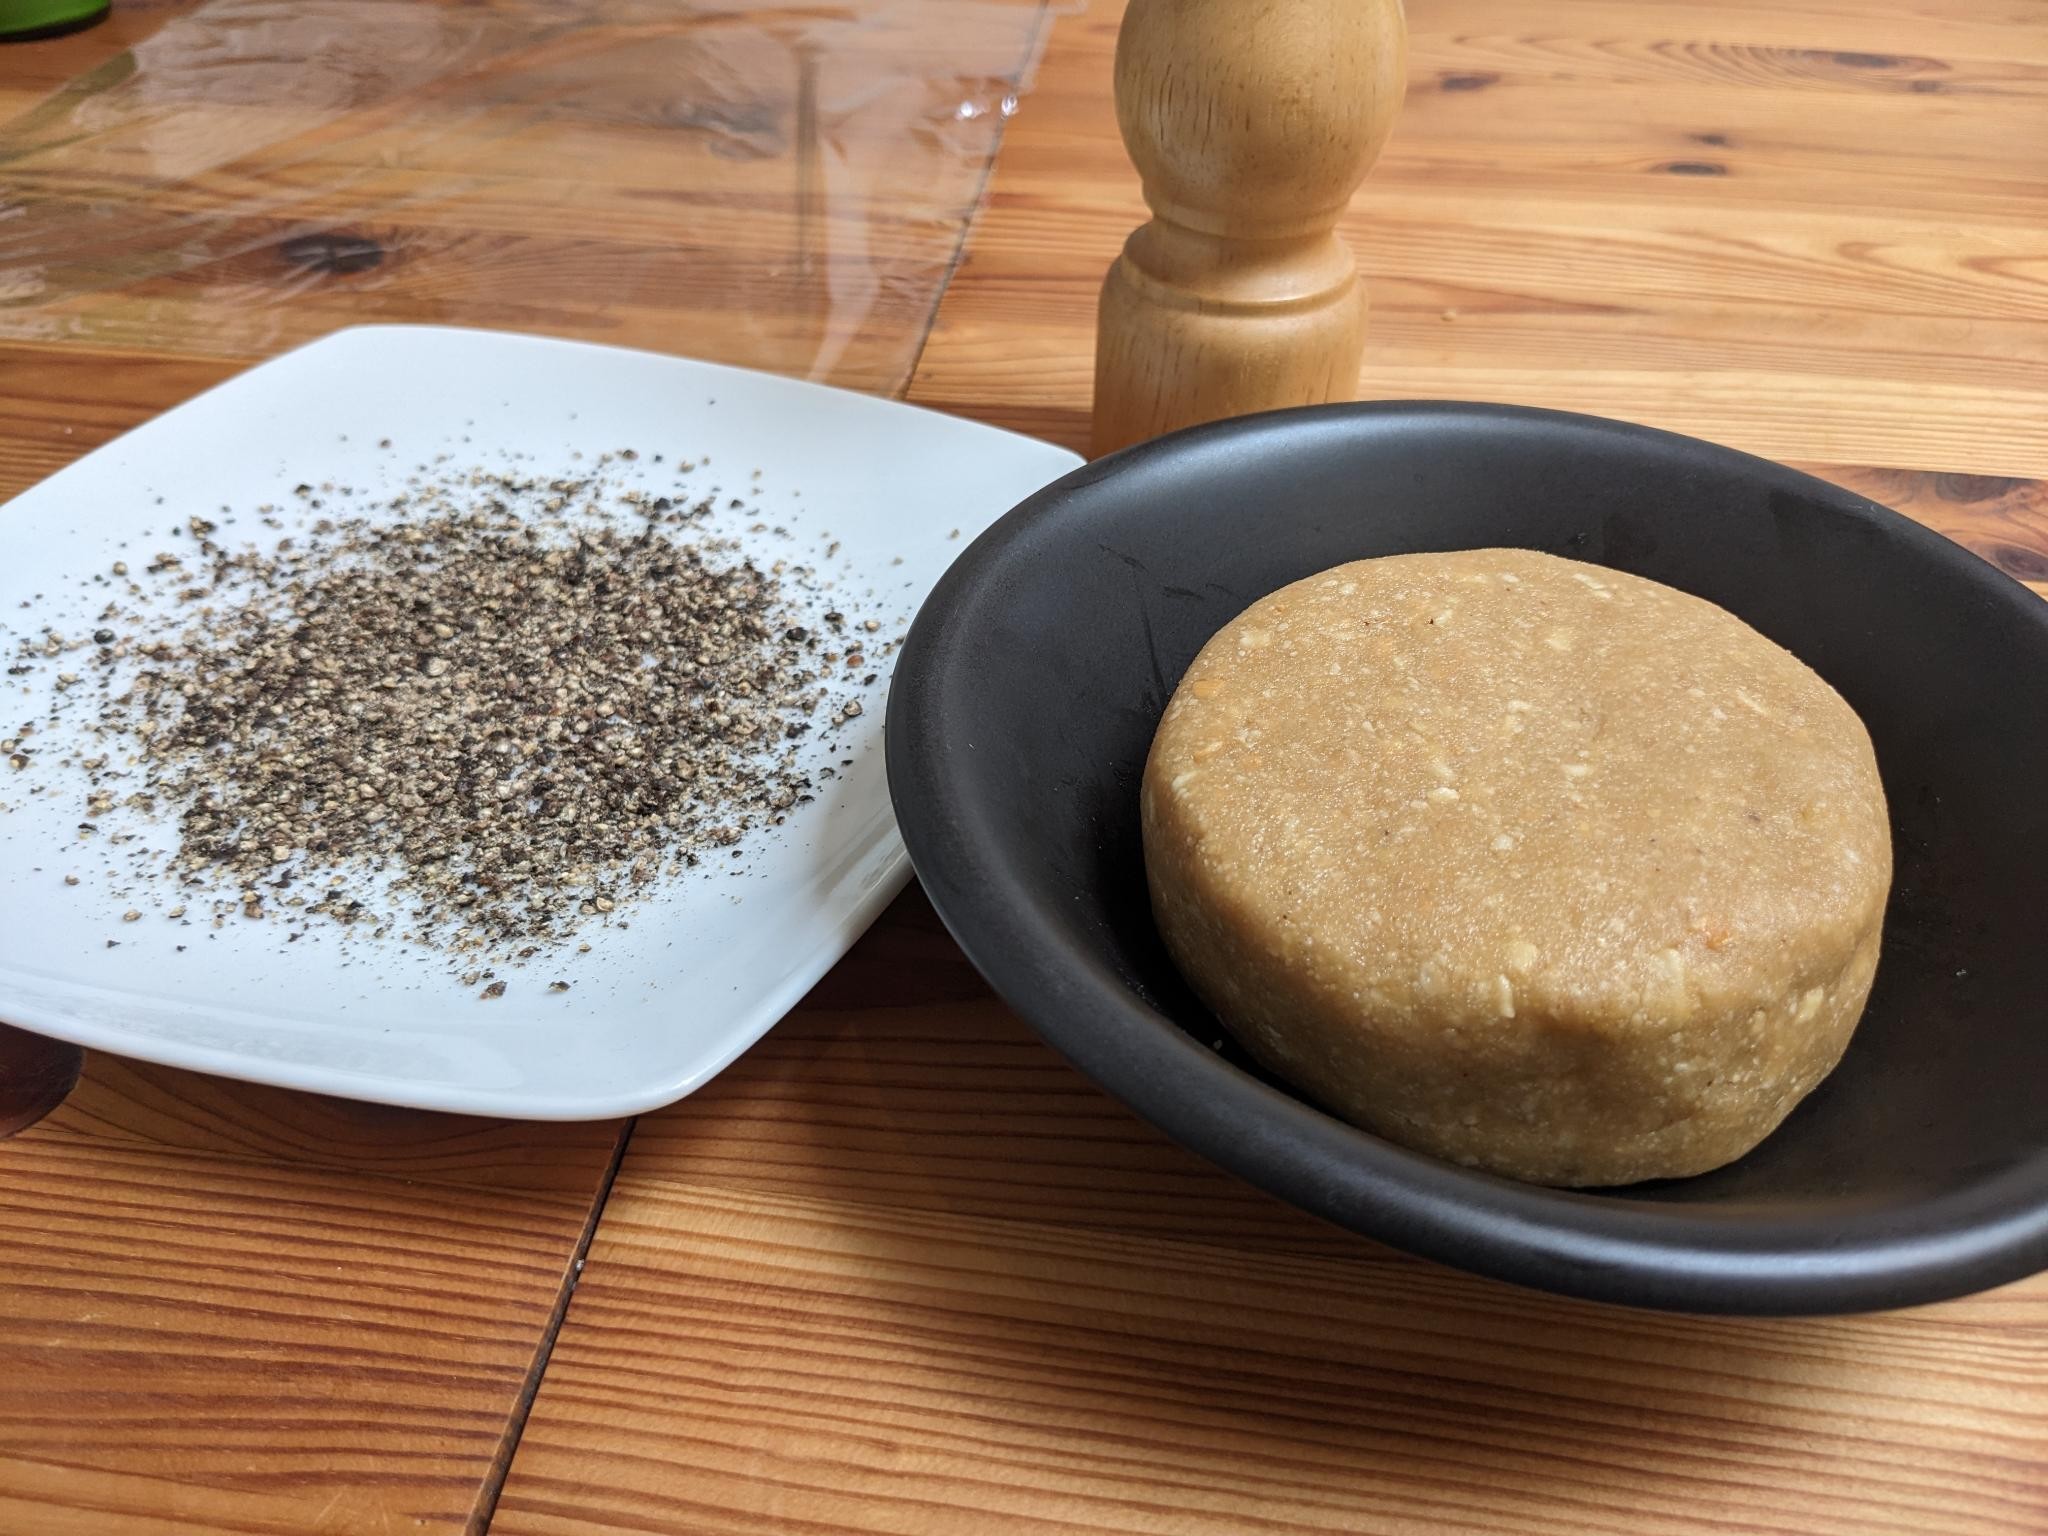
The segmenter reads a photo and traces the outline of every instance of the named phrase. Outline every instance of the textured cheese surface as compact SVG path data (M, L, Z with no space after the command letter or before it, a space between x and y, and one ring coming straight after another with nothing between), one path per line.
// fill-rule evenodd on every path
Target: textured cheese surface
M1182 970L1258 1057L1341 1114L1404 1144L1540 1183L1597 1184L1700 1172L1747 1152L1836 1064L1868 994L1891 869L1886 811L1868 734L1845 702L1804 664L1712 604L1640 578L1526 551L1488 550L1385 558L1339 567L1264 598L1211 640L1182 681L1161 722L1143 784L1145 846L1156 916Z

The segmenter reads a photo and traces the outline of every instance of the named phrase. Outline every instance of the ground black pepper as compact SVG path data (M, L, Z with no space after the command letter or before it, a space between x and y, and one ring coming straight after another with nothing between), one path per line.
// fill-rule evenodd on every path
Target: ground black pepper
M87 773L86 814L104 817L116 804L171 820L175 846L127 850L138 874L168 883L183 921L187 900L213 896L212 920L284 918L299 935L312 918L461 954L522 961L604 921L710 851L730 849L815 798L797 744L860 715L862 707L829 644L847 623L809 566L780 560L765 567L734 542L703 533L712 498L652 494L607 476L623 452L563 479L431 467L372 513L334 504L298 536L230 549L215 520L191 517L138 578L119 560L90 640L43 630L19 643L23 666L96 669L96 699L72 671L59 672L44 730L85 708L88 744L62 761ZM29 720L0 746L16 770L30 768L39 723ZM321 484L321 497L347 504L355 491Z

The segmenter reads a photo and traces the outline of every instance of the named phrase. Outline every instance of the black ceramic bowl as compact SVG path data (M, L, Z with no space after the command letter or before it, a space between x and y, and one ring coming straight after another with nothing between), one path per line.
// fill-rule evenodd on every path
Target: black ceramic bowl
M1187 431L1079 469L1019 506L965 552L919 614L895 674L888 727L888 767L898 819L919 876L956 939L1006 1001L1081 1069L1185 1145L1308 1210L1385 1242L1486 1274L1600 1300L1698 1311L1817 1314L1927 1302L2021 1277L2048 1265L2048 603L1958 546L1856 495L1765 461L1674 435L1556 412L1455 404L1376 404L1279 413ZM1896 873L1876 989L1844 1063L1772 1137L1738 1164L1695 1178L1608 1192L1567 1192L1517 1184L1404 1150L1331 1117L1250 1066L1173 970L1148 913L1136 802L1141 768L1163 704L1203 642L1257 597L1333 564L1372 555L1487 546L1523 546L1614 566L1712 599L1802 657L1848 698L1871 730L1894 817Z

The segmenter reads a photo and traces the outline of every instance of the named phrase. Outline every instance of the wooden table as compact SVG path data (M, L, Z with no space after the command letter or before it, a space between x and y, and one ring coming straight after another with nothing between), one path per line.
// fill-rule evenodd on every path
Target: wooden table
M899 902L794 1016L699 1096L630 1125L519 1126L335 1103L94 1056L70 1100L0 1150L0 1533L709 1532L1316 1532L2048 1532L2048 1277L1915 1313L1820 1321L1731 1322L1596 1309L1456 1274L1330 1230L1183 1154L1077 1076L992 1000L914 893ZM1517 399L1649 420L1820 467L1925 519L2032 583L2048 576L2048 13L2036 0L1692 0L1415 0L1407 115L1346 225L1374 285L1366 394ZM545 77L584 108L515 120L483 161L435 164L439 134L485 97L442 90L418 116L295 123L269 160L208 171L177 191L204 257L21 300L21 252L1 221L0 495L282 344L357 318L444 318L584 335L810 371L1076 444L1085 437L1094 284L1140 210L1106 94L1117 8L862 0L881 22L818 53L810 10L725 13L736 67L793 60L792 113L692 126L660 84L666 19L622 3L623 53L568 30L528 49L516 34L561 5L470 9L516 31L482 79ZM921 46L994 101L1044 48L970 229L966 221L995 133L955 148L972 173L962 194L879 164L834 190L860 143L802 129L836 110L831 73L864 45L895 61ZM48 95L85 71L103 86L185 18L189 4L121 0L105 28L0 54L0 149L53 120ZM837 339L806 256L876 232L862 327ZM760 205L710 142L787 157L798 191ZM145 209L172 195L112 161L97 195ZM241 104L228 127L253 139L299 102ZM346 10L235 3L244 28ZM0 167L0 197L38 176Z

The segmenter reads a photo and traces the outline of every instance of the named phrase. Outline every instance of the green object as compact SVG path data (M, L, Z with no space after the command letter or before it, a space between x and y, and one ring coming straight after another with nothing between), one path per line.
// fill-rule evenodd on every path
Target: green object
M103 18L109 9L109 0L0 0L0 40L18 41L47 36L88 26Z

